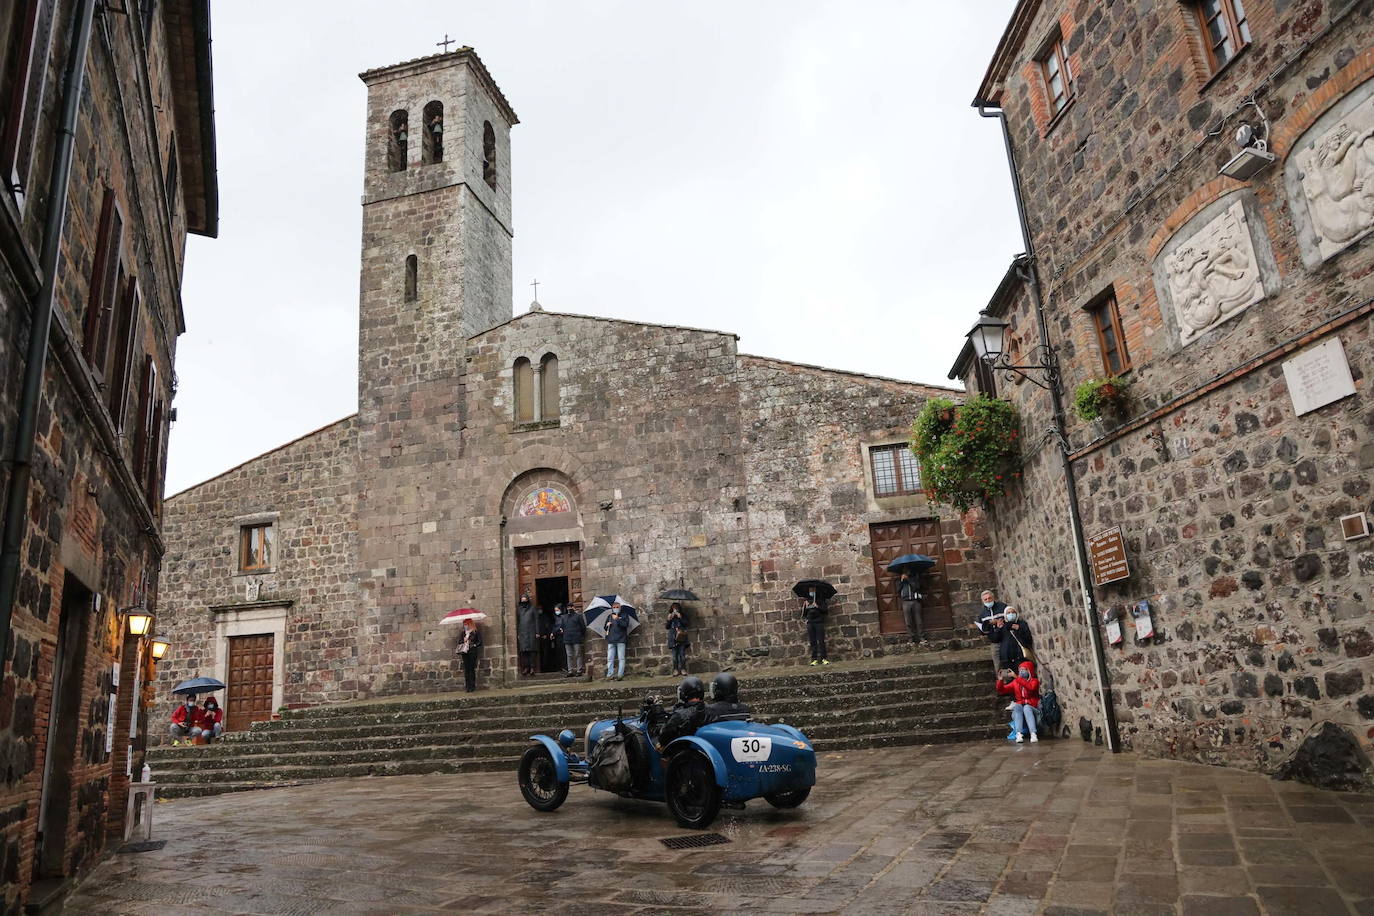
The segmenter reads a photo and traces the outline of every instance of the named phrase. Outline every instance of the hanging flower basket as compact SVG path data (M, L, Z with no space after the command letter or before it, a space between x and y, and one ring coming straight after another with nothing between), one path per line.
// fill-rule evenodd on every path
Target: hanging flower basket
M921 465L922 480L929 499L953 506L962 512L999 495L1019 476L1019 419L1014 407L1008 402L979 394L959 406L949 399L931 398L925 405L912 427L911 448Z
M1079 385L1075 391L1074 406L1080 418L1089 422L1104 417L1124 417L1129 397L1128 390L1130 381L1119 376L1105 378L1091 379Z

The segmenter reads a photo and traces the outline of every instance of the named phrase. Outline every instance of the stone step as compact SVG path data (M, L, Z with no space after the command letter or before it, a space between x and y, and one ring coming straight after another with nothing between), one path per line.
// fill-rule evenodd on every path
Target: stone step
M553 702L507 709L494 707L482 710L454 709L423 713L411 712L388 715L327 719L317 723L294 720L272 723L272 728L256 728L226 739L221 746L229 747L310 737L318 741L407 734L417 729L432 730L446 722L456 722L487 729L526 727L532 722L564 723L558 727L583 727L587 721L610 717L623 705L626 715L634 715L639 705L637 700L633 705L586 702ZM903 685L886 685L859 693L866 708L909 701L918 696L925 705L955 705L992 696L986 685L980 681L957 687L912 690ZM815 701L836 700L836 691L806 691L799 695L747 698L763 720L792 716L812 710L818 705Z
M625 682L603 682L581 686L584 682L554 679L548 683L489 692L444 694L433 698L349 703L287 711L280 722L416 712L426 713L459 707L473 709L497 706L508 708L513 704L539 704L552 699L564 702L587 700L605 701L607 694L623 696L626 703L637 703L648 692L670 696L678 681L674 678L654 678ZM749 698L763 696L770 690L786 691L799 688L835 686L864 681L911 681L914 686L929 686L946 678L962 683L975 678L990 679L989 663L981 657L973 660L947 661L873 668L805 667L786 674L742 673L743 693Z
M475 734L460 740L433 741L436 736L427 736L428 743L405 746L379 746L346 751L333 746L294 751L273 747L263 753L215 757L190 753L160 761L156 778L160 784L211 781L230 770L237 779L247 779L288 770L293 779L305 768L341 766L363 767L365 776L372 766L434 760L461 760L518 755L529 742L530 732L523 731L499 735ZM840 719L827 724L817 724L806 731L819 751L873 734L904 733L915 735L946 732L953 729L989 727L997 723L988 710L977 710L919 717L900 714L874 721L856 722Z
M587 722L606 716L593 713L577 718L557 718L552 714L536 718L520 717L481 720L461 719L418 730L379 726L349 730L315 729L276 733L270 740L258 735L249 740L223 741L211 746L168 748L150 751L149 762L163 765L170 760L245 759L254 755L311 752L336 753L442 744L462 744L483 736L490 740L523 740L534 732L554 733L567 726L580 736ZM986 695L960 696L955 703L943 697L915 702L896 691L865 698L865 705L854 710L840 706L819 707L815 704L800 704L789 709L778 707L755 710L758 720L768 722L785 721L809 733L833 724L855 724L886 720L920 721L942 714L970 714L988 718L996 714L997 700Z
M519 756L516 754L466 759L411 760L385 764L338 764L331 766L286 768L275 769L257 780L213 781L166 783L159 774L159 796L166 798L174 798L213 795L337 778L391 775L422 775L432 773L494 772L506 771L512 773L512 786ZM1006 725L998 724L912 733L905 731L875 733L827 743L817 750L823 754L874 747L905 746L987 740L1003 737Z

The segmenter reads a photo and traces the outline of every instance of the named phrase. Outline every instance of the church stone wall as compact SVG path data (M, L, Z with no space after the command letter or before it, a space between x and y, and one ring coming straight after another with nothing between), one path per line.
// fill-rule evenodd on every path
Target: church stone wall
M910 645L905 634L883 637L879 631L869 525L900 520L940 519L954 621L971 620L978 592L992 578L979 514L962 521L954 511L930 503L923 494L875 501L866 477L867 445L905 441L916 416L929 396L960 396L962 392L892 381L754 357L741 358L741 407L744 414L744 450L748 487L752 631L735 639L737 653L778 663L794 663L809 656L807 637L791 586L802 578L822 577L836 586L828 627L828 649L833 658L868 657Z
M1129 403L1122 421L1070 424L1069 433L1087 534L1122 525L1132 576L1096 591L1102 609L1112 614L1143 600L1150 603L1157 637L1137 643L1127 615L1123 646L1107 649L1111 689L1125 745L1148 753L1272 771L1323 720L1340 724L1370 751L1374 711L1374 643L1369 601L1374 562L1370 539L1344 540L1339 522L1344 514L1374 512L1368 477L1374 464L1374 414L1368 400L1374 248L1356 225L1315 264L1308 209L1332 206L1308 198L1315 146L1360 112L1374 71L1374 3L1247 3L1254 42L1215 78L1202 71L1188 5L1135 2L1106 6L1046 2L1031 22L997 97L1008 113L1055 346L1060 347L1066 391L1105 371L1087 307L1108 289L1116 295L1132 365ZM1028 460L1022 487L994 503L991 516L1004 597L1024 604L1071 721L1101 722L1088 637L1078 592L1059 458L1051 445ZM1299 417L1281 369L1285 361L1331 340L1340 340L1357 393ZM1076 102L1054 124L1034 116L1038 87L1033 53L1055 28L1061 29L1079 76ZM1279 161L1244 184L1217 174L1238 149L1230 139L1240 122L1260 123L1247 98L1255 92L1271 124L1269 142ZM1032 385L1007 386L1029 432L1047 424L1046 400ZM1008 314L1018 343L1035 343L1034 318L1021 298ZM1151 35L1148 43L1115 40L1122 35Z
M172 497L165 504L165 533L169 549L163 561L162 612L158 620L159 634L174 646L159 666L159 680L170 685L187 678L214 675L218 639L217 624L225 615L281 607L286 609L283 704L311 704L355 697L360 690L359 648L361 599L356 577L356 420L351 416ZM240 571L240 526L264 522L274 525L276 554L271 569L263 574ZM165 695L153 715L152 737L162 739L173 704Z

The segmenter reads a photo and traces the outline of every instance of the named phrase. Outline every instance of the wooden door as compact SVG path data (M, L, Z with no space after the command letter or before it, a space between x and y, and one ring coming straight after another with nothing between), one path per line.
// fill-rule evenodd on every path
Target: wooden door
M880 617L880 632L884 634L906 633L906 624L896 592L898 576L886 568L888 563L900 556L913 553L930 556L936 560L936 565L921 576L921 590L925 597L923 604L923 623L926 631L952 630L953 622L944 563L944 553L939 520L926 519L871 525L871 548L877 592L877 601Z
M583 605L580 543L562 543L544 546L516 548L516 561L518 578L516 599L527 590L532 597L536 592L536 579L565 576L568 580L568 601L576 610L581 610Z
M274 659L274 636L270 634L229 637L226 713L226 731L246 730L252 722L270 719L273 713Z

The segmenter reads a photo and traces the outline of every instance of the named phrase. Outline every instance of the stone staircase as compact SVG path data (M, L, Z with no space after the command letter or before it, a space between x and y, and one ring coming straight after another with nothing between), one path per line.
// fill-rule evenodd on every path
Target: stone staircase
M622 706L627 716L635 713L643 696L652 693L671 706L677 681L669 678L637 678L610 684L563 680L527 687L443 696L368 701L294 711L208 746L151 748L147 756L162 797L209 795L327 778L507 770L513 773L531 734L574 730L578 749L587 722L611 716ZM761 721L784 721L805 731L819 753L850 749L981 740L1004 737L1007 726L994 690L986 651L907 657L909 661L847 664L740 673L742 697Z

